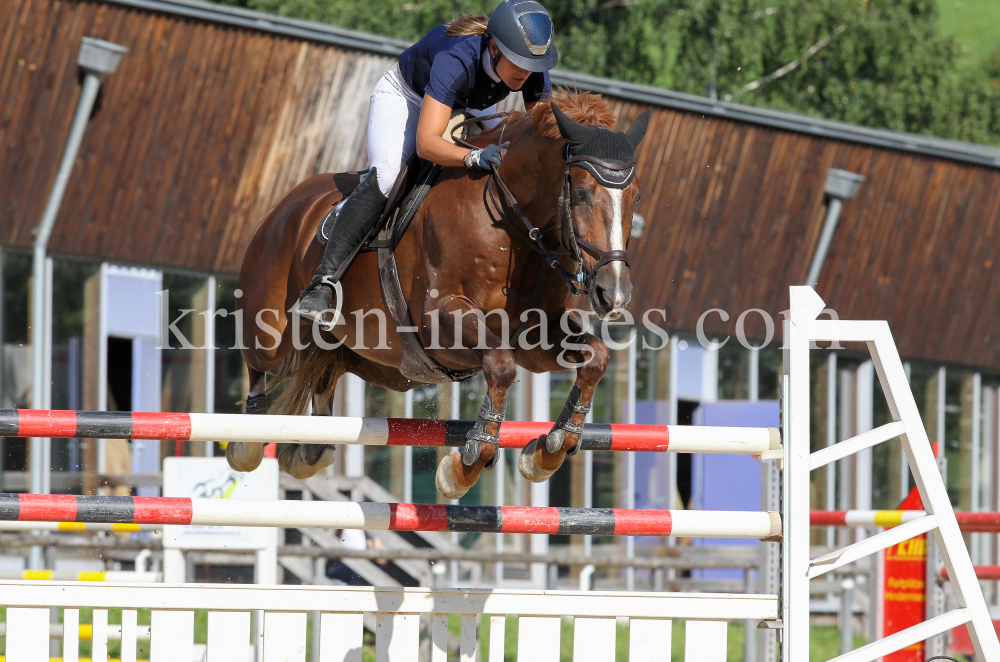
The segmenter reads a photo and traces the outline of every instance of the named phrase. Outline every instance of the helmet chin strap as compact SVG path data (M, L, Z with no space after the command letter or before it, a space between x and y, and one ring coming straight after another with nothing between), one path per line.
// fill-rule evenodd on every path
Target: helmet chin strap
M496 47L495 42L491 37L487 49L490 56L490 63L494 73L502 80L497 67L501 54L498 47ZM494 48L496 48L496 53L494 53Z

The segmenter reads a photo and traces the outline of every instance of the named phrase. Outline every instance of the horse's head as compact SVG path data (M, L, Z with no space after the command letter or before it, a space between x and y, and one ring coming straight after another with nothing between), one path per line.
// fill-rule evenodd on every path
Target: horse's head
M640 115L626 132L616 132L602 126L581 124L568 117L553 102L552 109L559 131L566 143L566 158L569 169L571 219L564 219L562 228L564 245L572 245L575 232L586 276L589 303L594 313L604 321L618 319L630 301L632 290L629 265L626 256L631 233L633 209L639 198L639 188L635 178L635 150L645 134L650 114L649 109Z

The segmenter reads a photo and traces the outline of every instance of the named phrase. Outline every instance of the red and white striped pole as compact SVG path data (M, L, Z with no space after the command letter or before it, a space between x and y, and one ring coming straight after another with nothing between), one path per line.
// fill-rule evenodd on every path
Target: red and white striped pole
M1000 580L1000 566L974 566L975 573L978 579L985 581L996 581ZM944 566L939 569L939 576L944 580L949 580L947 569Z
M0 437L139 439L184 441L273 442L386 446L460 447L465 445L466 433L474 426L474 421L271 415L129 412L0 409ZM780 448L780 436L776 428L709 427L705 426L585 424L580 450L596 450L760 455ZM549 432L553 423L508 421L501 425L500 447L518 449Z
M813 527L828 526L857 527L869 526L892 527L919 519L926 515L924 510L851 510L849 511L810 511L810 522ZM960 529L964 532L1000 533L1000 512L955 512Z
M164 525L260 526L264 527L428 531L635 536L716 537L779 540L781 535L780 515L772 512L689 511L513 507L357 502L240 500L195 498L76 496L66 495L0 494L0 520L27 522L86 522Z

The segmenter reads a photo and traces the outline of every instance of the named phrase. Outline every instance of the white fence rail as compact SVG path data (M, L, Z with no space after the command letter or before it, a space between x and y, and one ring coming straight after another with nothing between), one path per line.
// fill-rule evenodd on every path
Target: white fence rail
M419 662L421 637L430 640L431 662L447 660L447 614L461 614L460 656L463 662L481 659L476 650L489 640L488 662L504 662L506 618L518 615L517 660L521 662L560 662L562 615L575 617L573 636L573 662L607 662L615 659L619 617L629 618L628 659L634 662L671 662L672 620L685 619L685 661L726 662L728 621L775 620L779 612L776 595L625 593L549 591L347 587L334 590L312 587L225 585L88 584L71 582L0 582L7 610L7 660L21 662L49 661L50 606L64 607L64 662L77 662L79 608L94 607L92 662L107 662L108 608L122 607L122 662L136 661L136 643L142 628L137 622L137 608L151 608L149 655L150 662L178 662L196 659L194 639L194 609L208 609L206 662L247 662L258 643L265 662L306 662L308 612L320 611L319 662L362 662L363 614L374 612L377 624L374 645L376 662ZM251 611L264 610L263 627L259 640L251 635ZM483 636L478 628L481 614L489 617L488 635Z

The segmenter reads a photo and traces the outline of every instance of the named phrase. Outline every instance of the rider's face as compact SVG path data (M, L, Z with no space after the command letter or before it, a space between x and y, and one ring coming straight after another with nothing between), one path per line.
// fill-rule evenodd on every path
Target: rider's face
M495 44L491 39L490 50L494 57L495 67L495 72L508 87L513 90L519 90L527 80L531 73L530 71L518 67L510 62L507 58L500 54Z

